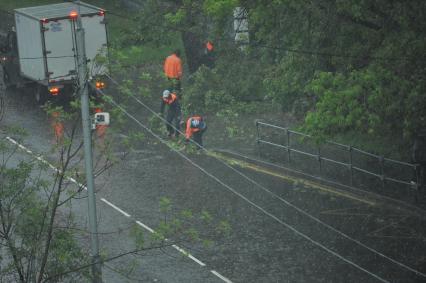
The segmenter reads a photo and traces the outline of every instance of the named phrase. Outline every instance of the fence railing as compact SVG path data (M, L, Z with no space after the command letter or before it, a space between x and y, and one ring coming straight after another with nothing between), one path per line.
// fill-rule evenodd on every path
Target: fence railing
M401 195L407 197L412 201L412 195L417 192L419 185L418 165L390 159L364 151L355 147L330 141L317 145L311 136L282 127L259 121L256 121L257 141L260 153L280 163L286 163L291 167L318 178L339 183L343 185L348 185L355 188L365 189L389 196L396 197L401 201Z

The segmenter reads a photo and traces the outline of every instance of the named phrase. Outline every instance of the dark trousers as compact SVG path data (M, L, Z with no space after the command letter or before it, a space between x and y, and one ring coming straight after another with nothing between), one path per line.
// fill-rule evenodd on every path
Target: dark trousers
M207 127L204 128L204 129L194 133L192 138L194 142L196 142L198 146L197 145L197 149L199 149L203 146L202 137L202 136L207 129Z
M169 109L167 113L166 120L167 121L166 126L169 136L173 135L174 134L177 138L179 135L181 116L181 111L180 104L173 109Z

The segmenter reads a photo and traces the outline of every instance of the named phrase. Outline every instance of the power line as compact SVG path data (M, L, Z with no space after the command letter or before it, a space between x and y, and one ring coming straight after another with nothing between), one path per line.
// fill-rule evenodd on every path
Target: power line
M260 43L251 43L247 46L250 48L264 48L268 49L279 50L292 53L314 56L331 57L335 57L353 59L366 59L388 61L407 61L411 58L403 57L386 57L366 55L364 56L358 56L340 53L326 52L317 51L311 50L306 50L294 48L288 48L284 47L272 46ZM188 30L180 28L177 28L173 26L169 26L157 25L150 23L150 25L164 29L168 29L182 32L186 32ZM119 17L128 21L131 21L139 23L137 19L122 15L118 13L108 11L108 13L114 16ZM230 39L223 37L221 37L216 39L219 41L224 41Z
M422 277L426 278L426 274L412 268L398 261L393 259L378 251L370 247L342 232L305 211L281 197L277 195L268 189L264 186L255 181L249 177L228 164L219 160L220 162L245 179L273 197L284 203L312 220L336 233L345 238L353 242L375 254L380 256L400 266ZM183 135L184 133L178 129L171 123L166 120L139 99L132 94L128 95L134 99L134 100L156 116L157 117ZM118 82L111 77L107 73L107 77L114 83L119 86ZM203 146L196 144L198 146L206 152L209 153L211 152ZM175 151L178 152L180 156L182 154L178 151ZM192 139L191 142L196 143Z
M195 167L237 196L239 197L268 216L275 220L282 225L291 230L295 233L304 238L313 244L319 247L343 261L351 265L377 279L382 282L389 282L384 279L362 267L350 260L344 257L338 253L328 248L322 244L301 232L289 224L280 219L260 206L253 202L243 195L231 187L199 165L178 150L169 145L165 140L158 135L153 132L149 127L145 125L137 119L124 108L113 100L111 97L106 96L102 90L98 90L101 94L107 97L107 101L119 109L140 126L147 131L158 140L180 156L186 160Z

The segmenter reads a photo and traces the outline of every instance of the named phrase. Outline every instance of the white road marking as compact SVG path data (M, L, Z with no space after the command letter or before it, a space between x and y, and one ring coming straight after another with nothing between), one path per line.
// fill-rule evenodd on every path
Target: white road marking
M136 223L145 229L152 233L156 232L155 231L146 225L139 221L136 221Z
M103 198L101 198L101 201L105 202L105 203L113 208L122 214L127 217L130 217L131 215L121 209L110 202Z
M211 270L212 275L213 274L222 280L227 283L232 283L232 281L218 273L217 271L213 270Z
M33 152L13 139L9 137L6 137L7 140L16 145L23 150L29 154L33 156L38 160L47 165L56 172L60 172L60 170L51 164L40 156L36 156ZM176 245L172 245L172 247L192 260L198 264L203 267L207 265L199 260L183 249ZM104 198L99 199L125 216L130 218L132 216ZM211 273L213 274L222 280L227 283L232 283L232 281L223 276L216 271L211 269ZM87 187L82 184L78 183L74 178L70 177L65 177L70 181L78 186L83 188L87 191ZM139 221L134 221L139 225L150 232L152 233L156 232L153 229Z
M179 247L176 245L172 245L173 249L174 248L183 254L187 256L191 259L197 263L202 266L206 266L206 264L202 262L183 249Z

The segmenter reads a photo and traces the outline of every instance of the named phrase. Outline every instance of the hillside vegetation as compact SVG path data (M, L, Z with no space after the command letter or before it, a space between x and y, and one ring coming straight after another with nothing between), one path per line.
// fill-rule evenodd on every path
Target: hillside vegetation
M124 34L120 41L142 48L149 46L183 46L190 75L186 75L185 98L194 112L231 112L252 111L262 104L280 105L281 111L290 112L298 119L300 129L319 137L340 139L348 143L357 143L372 150L395 156L395 151L407 152L414 134L426 126L426 100L425 96L426 60L426 32L425 21L426 3L422 1L348 1L326 0L307 1L302 0L252 1L223 0L185 1L156 1L146 0L141 11L135 14L133 32ZM242 49L233 42L232 11L237 6L245 7L248 14L250 37L250 44ZM198 67L203 63L203 43L208 39L212 40L216 48L215 68ZM178 34L181 41L175 39Z
M413 135L426 127L426 32L426 2L419 0L408 1L388 0L361 1L317 0L277 0L271 1L251 0L119 1L88 1L109 9L109 33L112 55L117 62L157 67L149 70L161 75L161 64L165 56L176 47L181 48L186 66L184 82L186 112L219 113L225 116L234 117L235 113L253 113L260 108L272 112L289 112L298 121L297 126L304 131L320 138L336 139L392 156L404 155L410 147ZM235 7L244 7L248 14L250 42L248 46L240 47L234 41L232 13ZM215 64L213 68L202 67L204 52L203 43L209 39L215 44ZM53 1L31 1L19 1L19 6L48 3ZM140 10L128 10L129 2L137 3ZM4 7L9 8L16 6L15 1L5 1ZM153 91L157 92L162 82L153 85ZM272 121L287 126L288 121Z

